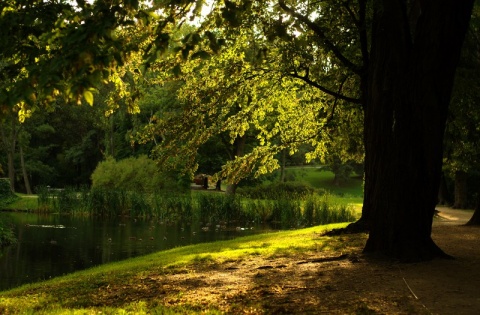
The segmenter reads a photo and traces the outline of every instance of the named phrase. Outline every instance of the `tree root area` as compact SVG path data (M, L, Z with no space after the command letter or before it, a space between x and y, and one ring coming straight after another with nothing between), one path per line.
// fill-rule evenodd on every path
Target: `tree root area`
M100 287L97 295L89 297L94 305L107 305L120 307L129 303L141 301L153 306L160 304L169 307L183 307L200 312L216 310L226 314L480 314L480 300L478 292L480 285L480 229L463 226L444 226L434 227L433 239L443 250L457 258L453 260L437 259L425 262L407 264L370 258L363 255L361 246L347 248L347 252L325 251L313 251L299 254L269 258L255 255L241 260L229 261L219 264L206 261L179 269L158 270L142 275L126 284L110 284L106 287ZM346 242L357 243L358 238L367 239L364 234L342 235Z

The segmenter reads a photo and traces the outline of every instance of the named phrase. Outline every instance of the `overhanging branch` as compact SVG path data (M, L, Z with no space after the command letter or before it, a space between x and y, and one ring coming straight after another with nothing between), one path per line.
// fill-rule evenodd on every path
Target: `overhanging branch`
M296 71L292 73L288 73L289 76L299 79L303 81L309 85L318 89L323 92L336 98L336 99L340 99L354 104L362 104L362 100L360 99L346 96L338 92L333 91L327 88L312 80L307 76L303 76L299 75ZM343 86L343 83L340 85ZM341 91L341 87L340 90L338 91Z
M340 50L332 41L328 39L325 33L320 26L315 23L305 16L297 12L291 8L286 5L284 0L278 0L279 6L287 13L291 16L297 19L306 25L322 40L324 45L326 49L330 51L339 59L341 63L353 72L361 76L362 68L354 63L344 56Z

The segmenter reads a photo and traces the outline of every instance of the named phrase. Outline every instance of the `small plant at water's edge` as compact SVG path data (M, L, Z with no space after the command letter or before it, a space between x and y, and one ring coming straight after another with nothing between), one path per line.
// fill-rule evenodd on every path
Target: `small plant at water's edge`
M13 223L12 225L7 218L3 217L1 218L0 219L0 248L1 248L8 245L15 244L17 241L14 231Z
M7 178L0 178L0 206L6 205L13 202L14 201L19 198L11 191L10 184L10 180Z

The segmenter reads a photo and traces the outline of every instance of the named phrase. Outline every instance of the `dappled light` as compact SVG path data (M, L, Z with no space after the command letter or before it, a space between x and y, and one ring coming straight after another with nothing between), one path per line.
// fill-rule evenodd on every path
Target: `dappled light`
M480 229L474 225L480 222L479 164L480 116L480 0L413 1L197 0L48 0L0 0L0 91L0 177L0 212L0 244L0 291L0 314L364 314L480 314Z

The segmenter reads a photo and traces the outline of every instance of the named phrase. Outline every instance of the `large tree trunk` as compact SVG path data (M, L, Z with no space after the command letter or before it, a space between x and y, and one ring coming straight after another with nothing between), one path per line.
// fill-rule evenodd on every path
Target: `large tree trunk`
M376 9L372 34L372 44L368 83L367 107L365 112L366 180L365 186L368 204L371 220L370 234L364 252L382 254L405 261L426 260L445 255L431 239L431 229L440 180L443 148L443 135L455 70L474 1L414 1L417 7L408 9L402 1L385 0Z
M455 176L454 183L455 181L454 194L455 198L454 199L454 203L453 208L462 209L468 208L467 207L467 173L463 171L457 171L455 172Z

